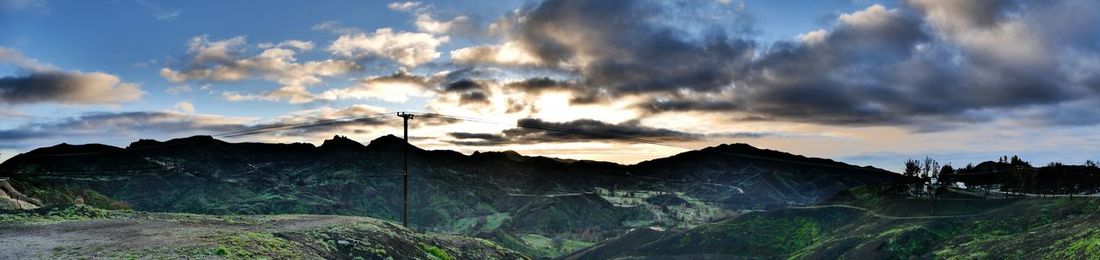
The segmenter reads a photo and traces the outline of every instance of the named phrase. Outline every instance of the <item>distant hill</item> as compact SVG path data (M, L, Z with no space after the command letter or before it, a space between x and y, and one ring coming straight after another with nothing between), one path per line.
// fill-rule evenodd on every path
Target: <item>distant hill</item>
M410 222L415 228L521 241L533 256L554 256L540 241L550 241L557 246L583 246L637 227L687 228L722 218L737 210L774 208L815 203L838 192L865 184L902 182L902 176L884 170L754 148L744 144L722 145L631 165L603 162L523 156L513 152L482 152L466 155L452 151L430 151L410 146ZM77 197L97 203L126 206L147 211L217 214L275 214L298 213L368 216L385 219L400 219L401 201L402 138L386 135L364 145L339 135L319 146L304 144L227 143L205 135L166 141L140 140L124 148L101 145L60 145L33 150L0 164L0 173L27 186L22 191L49 204L65 203Z

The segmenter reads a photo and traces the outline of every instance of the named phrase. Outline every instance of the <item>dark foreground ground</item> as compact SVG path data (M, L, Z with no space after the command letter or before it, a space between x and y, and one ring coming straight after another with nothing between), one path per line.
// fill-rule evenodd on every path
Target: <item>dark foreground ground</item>
M151 258L238 258L305 259L521 259L526 257L485 240L467 237L418 233L384 221L361 217L308 215L242 216L220 216L99 210L85 205L28 212L0 214L0 259Z

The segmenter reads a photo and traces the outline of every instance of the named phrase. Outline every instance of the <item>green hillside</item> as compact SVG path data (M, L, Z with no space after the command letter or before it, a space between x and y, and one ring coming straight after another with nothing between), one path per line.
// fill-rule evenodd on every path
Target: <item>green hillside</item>
M565 257L571 259L647 258L667 259L672 258L715 259L746 258L843 259L1016 259L1095 259L1100 255L1100 198L1075 198L990 200L974 198L943 199L938 201L880 197L876 200L848 200L816 205L747 213L722 221L682 231L662 232L651 230L637 230ZM856 197L872 198L862 190L856 190Z

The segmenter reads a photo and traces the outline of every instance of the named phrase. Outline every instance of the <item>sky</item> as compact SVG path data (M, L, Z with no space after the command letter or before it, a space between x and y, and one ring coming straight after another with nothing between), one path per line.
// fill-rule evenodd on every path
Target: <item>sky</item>
M104 143L123 147L139 139L166 139L212 134L231 142L319 142L340 134L365 143L384 134L401 134L401 122L394 112L435 113L451 117L419 117L410 121L411 142L419 147L463 151L513 150L522 154L633 163L724 143L746 143L759 147L899 171L905 159L929 157L958 166L1016 154L1037 165L1055 161L1075 164L1100 158L1100 25L1100 2L1089 0L870 1L866 0L765 1L755 0L636 1L632 0L427 1L419 2L359 1L196 1L121 0L100 1L0 0L0 160L40 147L60 144ZM231 136L220 135L260 127L277 127L350 117L323 126ZM565 129L597 134L579 135L544 130Z

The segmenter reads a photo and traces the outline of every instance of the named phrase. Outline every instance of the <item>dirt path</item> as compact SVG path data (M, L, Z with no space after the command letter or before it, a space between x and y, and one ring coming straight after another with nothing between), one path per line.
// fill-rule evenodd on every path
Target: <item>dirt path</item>
M4 259L49 258L55 252L66 250L97 252L108 252L120 250L139 250L171 247L176 248L196 245L200 241L220 232L246 231L267 232L295 231L335 224L351 223L363 220L361 218L340 216L294 215L284 215L268 217L236 217L227 221L207 218L169 218L164 215L153 214L150 219L107 219L80 221L71 221L41 224L0 225L0 251Z

